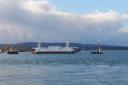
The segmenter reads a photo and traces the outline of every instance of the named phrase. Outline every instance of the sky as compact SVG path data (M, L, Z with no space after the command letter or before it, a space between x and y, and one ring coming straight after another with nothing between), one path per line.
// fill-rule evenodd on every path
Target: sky
M68 41L70 42L85 43L89 43L94 44L98 42L101 42L101 44L116 45L128 46L128 5L127 7L128 0L76 0L0 0L0 43L13 43L38 41L39 40L42 42L64 42Z
M128 12L127 11L127 6L128 0L117 0L119 1L115 0L50 0L51 3L55 4L56 7L58 7L58 9L62 10L68 12L66 11L70 12L81 13L85 13L92 12L96 10L99 10L103 12L110 10L114 10L119 12L122 13Z

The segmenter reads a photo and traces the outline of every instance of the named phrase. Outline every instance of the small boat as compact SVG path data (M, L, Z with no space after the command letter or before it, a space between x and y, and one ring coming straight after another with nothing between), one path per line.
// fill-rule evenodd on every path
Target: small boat
M8 51L8 54L18 54L18 51Z
M9 54L18 54L18 51L16 49L10 48L11 49L6 52Z
M91 52L91 54L103 54L103 52L101 52L100 44L98 42L96 51Z
M2 50L0 48L0 53L2 53Z
M69 47L69 43L67 42L65 47L57 46L41 47L41 45L38 41L38 45L37 48L33 48L32 51L33 54L73 54L80 51L80 49L71 47Z

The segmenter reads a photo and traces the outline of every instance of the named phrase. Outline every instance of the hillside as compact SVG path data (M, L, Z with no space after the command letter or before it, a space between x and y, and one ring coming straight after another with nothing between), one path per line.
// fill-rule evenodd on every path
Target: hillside
M24 43L10 44L0 44L0 48L5 51L6 50L7 50L12 47L18 49L20 51L31 51L32 48L37 46L37 43L35 42L26 42ZM92 50L96 49L97 45L91 44L83 44L85 45L78 43L70 43L70 46L73 47L77 47L81 49L88 50ZM105 45L101 45L101 48L104 50L128 50L128 46L119 46ZM65 45L65 43L41 43L41 46L45 47L52 46L60 46L64 47Z

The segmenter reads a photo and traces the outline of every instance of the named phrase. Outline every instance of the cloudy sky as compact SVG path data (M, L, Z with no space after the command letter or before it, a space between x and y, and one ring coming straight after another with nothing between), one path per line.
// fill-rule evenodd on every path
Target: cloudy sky
M102 44L119 45L128 45L128 5L127 7L128 0L75 0L0 0L0 43L9 43L26 42L37 41L38 39L43 42L63 42L67 41L71 42L88 43L92 43L101 42Z

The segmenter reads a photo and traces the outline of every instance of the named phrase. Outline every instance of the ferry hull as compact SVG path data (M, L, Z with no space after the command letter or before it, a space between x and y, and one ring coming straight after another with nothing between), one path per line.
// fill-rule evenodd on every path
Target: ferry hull
M36 51L34 50L33 49L32 54L72 54L76 53L80 51L80 49L76 49L78 50L70 51Z
M46 52L38 51L40 52L36 52L32 54L72 54L77 53L75 51L69 52Z

